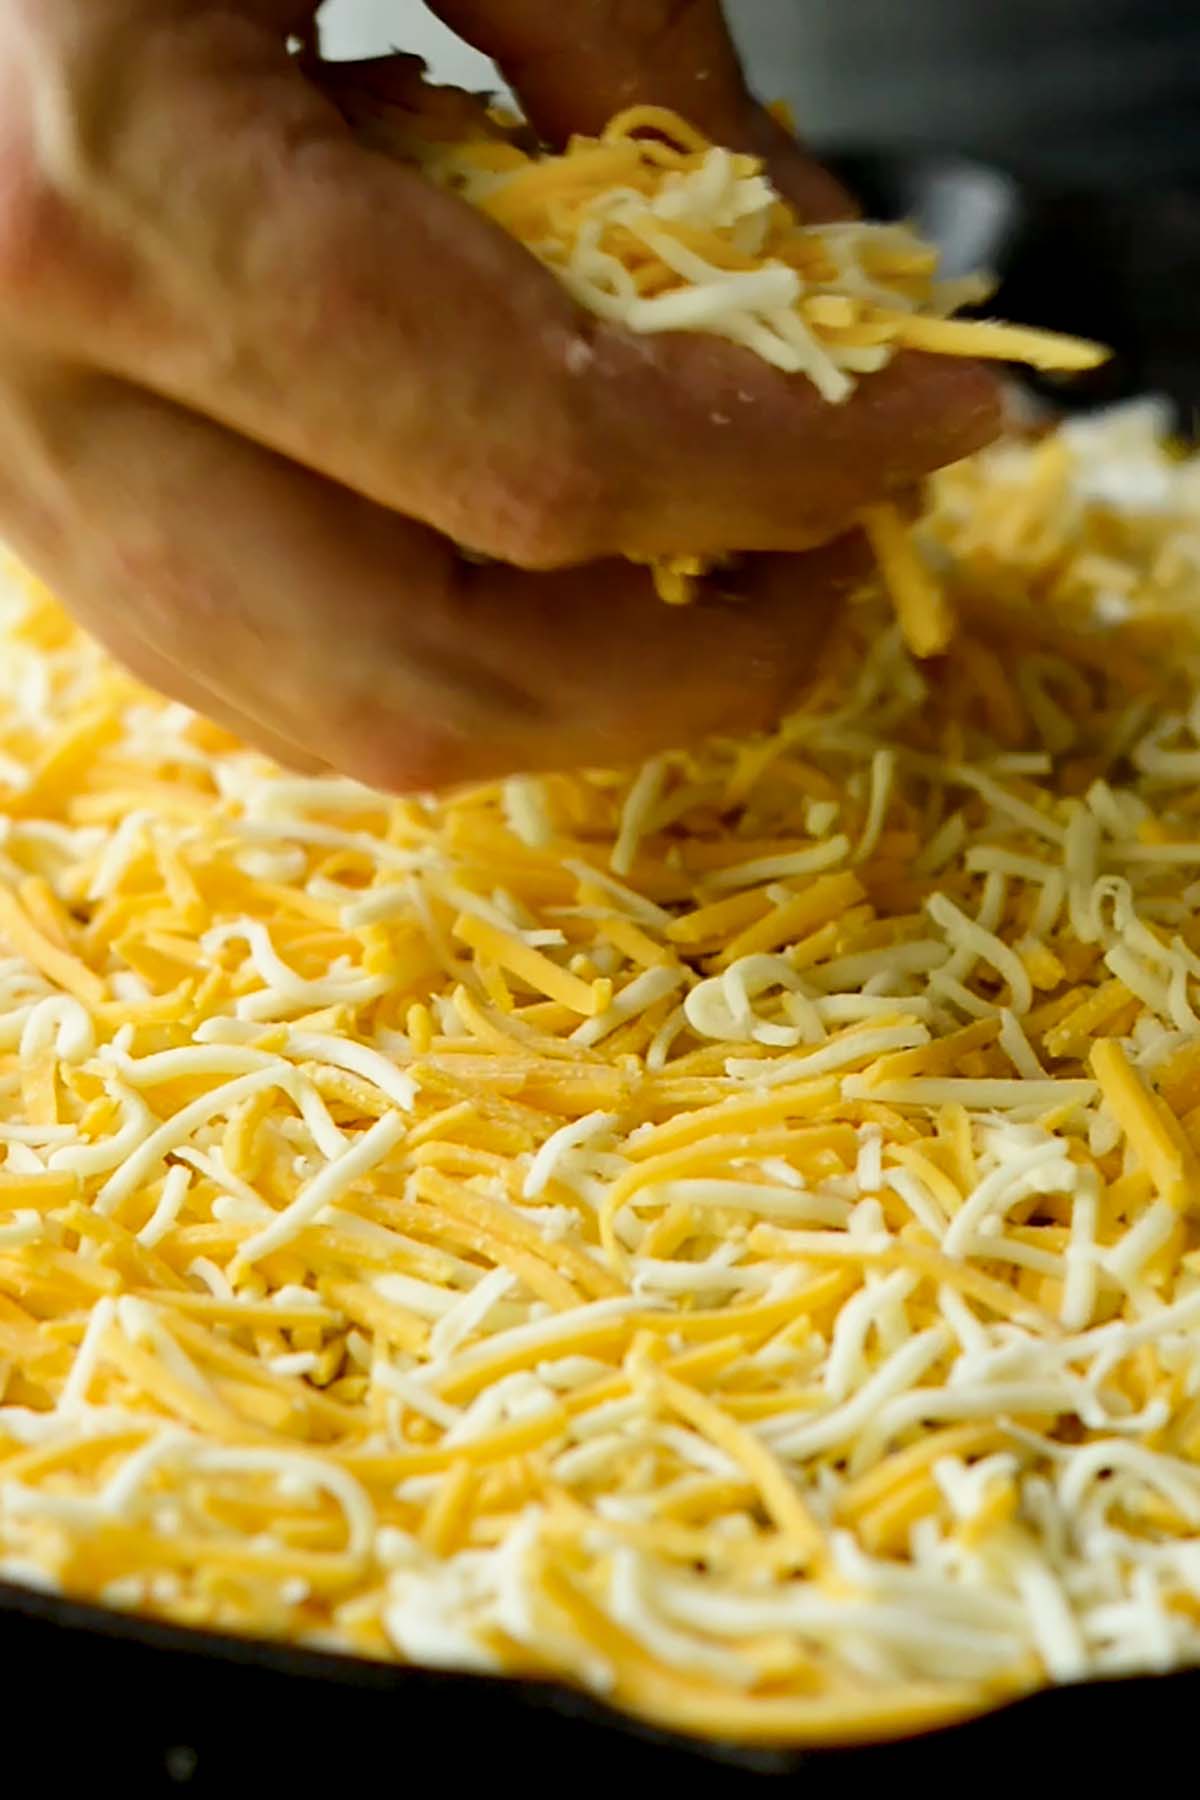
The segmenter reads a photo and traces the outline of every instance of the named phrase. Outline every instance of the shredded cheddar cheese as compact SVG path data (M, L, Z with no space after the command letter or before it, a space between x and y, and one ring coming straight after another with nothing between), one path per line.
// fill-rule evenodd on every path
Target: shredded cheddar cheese
M673 111L640 105L615 117L599 139L575 137L561 154L532 151L499 134L451 144L427 137L419 120L393 131L389 147L418 161L430 177L455 191L534 251L587 309L639 333L702 329L743 345L785 372L805 374L831 404L847 400L860 376L877 372L904 344L941 354L992 357L1051 369L1086 370L1105 360L1105 350L1083 340L992 322L952 321L947 314L986 296L987 282L938 283L936 252L906 226L850 223L806 224L772 186L761 160L721 149Z
M745 1741L817 1742L908 1731L984 1708L1044 1682L1200 1661L1200 828L1200 465L1169 455L1146 408L990 452L940 477L917 530L964 626L932 671L912 661L880 587L849 610L806 709L768 737L659 757L645 769L492 783L444 800L389 800L345 781L290 778L212 727L140 690L14 570L0 632L0 1575L158 1617L400 1660L567 1678L663 1724Z
M748 349L783 372L807 377L828 404L845 403L860 380L885 368L899 349L1025 363L1044 370L1084 372L1106 360L1104 347L1078 338L990 321L954 320L949 315L988 296L986 279L939 282L937 252L905 225L804 222L774 188L761 160L717 147L679 115L663 108L639 105L615 117L599 139L576 137L560 155L527 148L514 131L481 116L478 135L449 143L419 114L390 113L383 133L375 116L372 136L476 207L545 262L585 310L638 334L701 330ZM909 648L920 658L943 654L955 630L947 592L894 506L879 505L862 521L894 600ZM711 566L681 545L680 554L653 563L658 593L667 604L686 604Z

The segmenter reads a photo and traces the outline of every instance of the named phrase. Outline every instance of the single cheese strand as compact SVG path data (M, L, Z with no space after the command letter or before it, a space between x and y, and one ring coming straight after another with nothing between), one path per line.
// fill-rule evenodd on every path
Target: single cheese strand
M366 1174L370 1173L401 1141L405 1133L405 1121L394 1113L380 1119L346 1151L317 1175L277 1220L246 1242L240 1249L240 1259L248 1265L279 1249Z
M24 957L50 980L90 1010L99 1006L106 998L106 985L86 965L49 942L34 926L10 889L0 882L0 937L18 954Z
M560 1002L589 1019L603 1012L611 993L610 985L600 981L588 983L560 967L543 954L472 914L462 914L455 923L454 934L473 948L487 955L541 993Z
M1024 363L1041 370L1074 372L1091 371L1107 361L1110 351L1095 342L1040 330L986 321L956 321L912 315L894 315L889 318L898 341L911 348L943 355L958 355Z
M661 1397L673 1410L745 1469L748 1476L760 1493L765 1507L780 1531L790 1538L808 1561L824 1553L825 1539L783 1468L767 1448L712 1401L674 1377L657 1368L646 1375L651 1393Z
M944 653L954 634L954 619L945 595L921 561L899 512L892 506L877 506L865 509L861 516L863 527L880 566L886 586L893 597L904 638L914 655L924 659Z
M96 1211L111 1215L162 1161L165 1156L185 1143L195 1130L218 1114L226 1113L241 1101L268 1087L277 1087L294 1094L297 1090L297 1077L287 1065L281 1064L254 1071L218 1087L175 1114L144 1139L104 1185L96 1199Z
M1099 1039L1091 1053L1091 1065L1109 1107L1152 1180L1160 1198L1179 1210L1200 1204L1200 1166L1190 1144L1165 1105L1145 1087L1116 1038Z

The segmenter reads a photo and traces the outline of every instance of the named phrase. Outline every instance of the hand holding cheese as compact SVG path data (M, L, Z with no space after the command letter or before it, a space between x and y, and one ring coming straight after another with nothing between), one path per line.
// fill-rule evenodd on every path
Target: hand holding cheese
M731 345L674 335L642 341L581 314L550 273L462 202L363 146L288 51L287 35L308 29L314 8L287 0L0 0L0 530L134 671L290 761L332 764L387 787L438 784L515 768L620 760L713 729L750 726L780 708L808 666L823 614L854 566L849 549L750 567L736 608L713 598L681 616L652 602L647 576L612 556L793 550L831 540L866 505L984 442L996 424L991 385L962 363L903 355L840 408ZM549 139L639 98L682 106L715 136L761 149L801 205L827 217L836 192L748 103L715 5L602 5L560 7L458 3L439 10L502 61ZM494 561L464 562L459 545Z

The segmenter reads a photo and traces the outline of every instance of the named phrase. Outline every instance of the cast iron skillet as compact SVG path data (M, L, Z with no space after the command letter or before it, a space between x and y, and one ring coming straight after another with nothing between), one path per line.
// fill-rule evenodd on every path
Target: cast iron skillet
M663 1778L703 1792L740 1790L754 1775L791 1778L816 1800L855 1793L883 1779L903 1796L907 1782L1019 1783L1031 1800L1065 1775L1073 1784L1166 1774L1200 1711L1200 1672L1077 1687L1044 1693L966 1725L897 1744L817 1752L746 1751L670 1738L630 1723L602 1706L554 1686L414 1671L172 1628L0 1585L0 1791L58 1796L78 1782L127 1794L259 1792L303 1796L356 1789L388 1794L419 1786L456 1794L470 1785L505 1794L510 1787L537 1794L619 1778L638 1797ZM1200 195L1038 193L1004 172L937 156L905 160L849 155L837 161L873 216L913 216L943 247L948 273L987 264L1002 276L1001 292L988 308L1003 317L1092 335L1117 347L1113 365L1081 381L1035 384L1044 398L1069 411L1156 391L1174 400L1181 428L1194 433L1200 412Z
M753 1750L699 1744L632 1724L597 1703L550 1685L406 1670L160 1625L0 1586L0 1651L4 1656L0 1786L13 1796L203 1794L287 1800L363 1794L388 1800L428 1794L447 1800L553 1794L563 1800L619 1780L604 1800L674 1800L673 1782L688 1794L740 1794L754 1777L794 1782L806 1800L845 1800L861 1792L905 1800L913 1783L938 1800L961 1781L954 1800L1007 1789L1009 1800L1041 1800L1066 1776L1071 1794L1093 1781L1110 1793L1124 1777L1164 1778L1187 1752L1190 1723L1200 1709L1200 1671L1048 1691L962 1726L893 1744L809 1752Z

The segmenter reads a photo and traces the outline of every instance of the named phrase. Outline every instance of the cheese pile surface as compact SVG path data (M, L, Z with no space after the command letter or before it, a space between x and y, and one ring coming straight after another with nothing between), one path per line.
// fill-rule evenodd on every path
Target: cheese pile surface
M163 1618L401 1660L563 1677L657 1721L736 1740L821 1741L919 1728L1050 1681L1200 1660L1200 490L1200 465L1173 459L1144 411L992 452L942 477L920 532L966 623L943 664L916 666L879 591L852 608L808 708L770 736L657 758L638 771L516 780L429 802L389 800L340 780L295 780L120 674L43 593L11 575L0 656L0 1575Z

